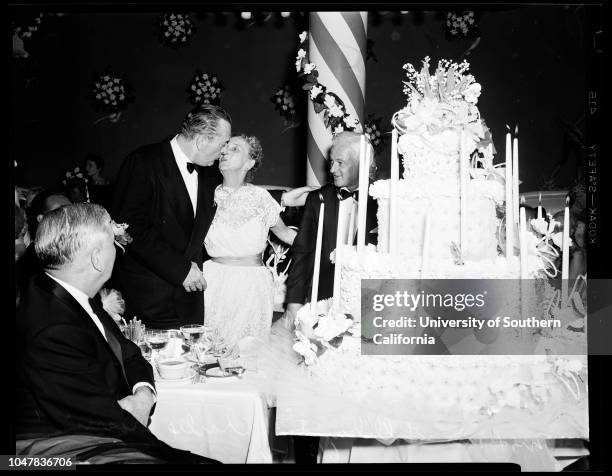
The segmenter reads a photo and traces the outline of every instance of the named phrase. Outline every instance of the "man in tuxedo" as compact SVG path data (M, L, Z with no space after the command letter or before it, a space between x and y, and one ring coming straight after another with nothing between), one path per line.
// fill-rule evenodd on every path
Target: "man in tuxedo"
M336 247L337 226L339 213L346 214L345 224L354 219L353 236L347 236L347 243L355 243L357 232L357 203L359 179L359 164L360 134L348 131L339 134L334 138L330 151L330 172L333 177L333 184L327 184L320 188L308 193L299 230L292 247L293 261L286 283L287 289L286 297L288 317L292 323L300 307L310 298L318 222L321 200L324 204L324 214L318 296L319 301L333 296L334 276L334 265L330 259L330 254ZM294 437L295 457L296 463L315 463L318 450L319 437ZM376 227L377 202L368 196L366 224L366 243L376 243L376 235L370 232ZM351 234L350 225L346 233Z
M357 236L357 203L359 179L359 158L360 134L347 131L335 136L330 151L330 172L333 178L333 182L309 193L307 197L299 230L292 247L293 261L287 281L287 312L294 318L297 311L310 297L318 221L321 201L325 204L324 213L318 299L322 300L332 297L333 291L334 264L330 261L330 253L336 249L337 226L339 213L347 214L346 224L351 218L355 224L352 228L353 236L347 238L347 243L355 243ZM371 232L376 226L376 217L377 205L375 200L368 196L366 224L366 243L376 243L376 234ZM350 233L350 225L345 232Z
M210 105L201 105L187 115L178 134L169 141L144 146L126 157L116 180L112 214L117 222L127 223L133 240L125 254L119 256L113 283L122 293L127 303L126 316L136 316L150 328L169 329L192 323L202 323L204 319L204 291L206 282L201 270L204 257L203 241L214 216L214 190L223 179L216 166L211 168L231 134L231 119L223 109Z
M86 449L89 455L130 450L149 455L157 462L211 462L185 451L175 450L159 440L148 430L147 425L156 397L152 367L144 359L136 345L124 337L110 316L103 310L98 293L111 275L115 259L114 235L109 214L99 205L85 203L64 206L47 214L39 225L35 241L35 251L44 271L32 278L17 314L17 338L16 441L19 454L49 454L57 444L62 445L67 453Z

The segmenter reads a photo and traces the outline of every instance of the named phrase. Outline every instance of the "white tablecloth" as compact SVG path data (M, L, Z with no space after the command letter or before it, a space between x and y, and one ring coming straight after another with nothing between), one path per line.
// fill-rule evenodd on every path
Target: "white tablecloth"
M158 398L150 429L159 439L176 448L185 450L226 463L273 463L268 438L268 408L256 386L250 381L248 371L242 379L234 378L222 379L208 378L205 383L192 384L191 382L179 383L157 382L157 390Z

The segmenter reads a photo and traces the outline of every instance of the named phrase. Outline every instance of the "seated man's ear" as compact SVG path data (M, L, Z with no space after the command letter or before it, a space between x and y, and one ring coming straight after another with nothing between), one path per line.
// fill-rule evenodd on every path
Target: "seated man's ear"
M91 260L92 265L96 271L100 272L104 271L104 266L101 254L101 250L99 247L95 247L91 252L90 258Z
M38 214L40 215L37 215L36 219L38 224L39 223L40 223L44 216L43 214Z

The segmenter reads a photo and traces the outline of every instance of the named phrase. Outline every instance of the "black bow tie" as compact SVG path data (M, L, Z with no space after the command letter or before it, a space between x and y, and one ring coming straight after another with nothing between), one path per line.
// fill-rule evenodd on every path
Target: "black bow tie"
M339 200L342 201L352 196L357 202L358 200L358 190L356 190L352 192L350 191L346 188L342 188L340 189L336 189Z
M187 169L190 174L195 170L197 170L197 165L191 162L189 162L185 165L187 165Z

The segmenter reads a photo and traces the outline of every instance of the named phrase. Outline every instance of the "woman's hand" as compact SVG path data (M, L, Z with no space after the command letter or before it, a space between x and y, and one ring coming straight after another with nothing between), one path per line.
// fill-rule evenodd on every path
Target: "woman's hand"
M296 230L287 226L279 216L278 223L269 229L282 241L287 244L291 246L297 234Z

